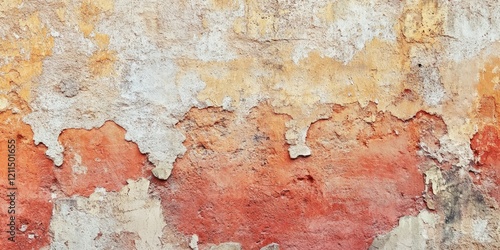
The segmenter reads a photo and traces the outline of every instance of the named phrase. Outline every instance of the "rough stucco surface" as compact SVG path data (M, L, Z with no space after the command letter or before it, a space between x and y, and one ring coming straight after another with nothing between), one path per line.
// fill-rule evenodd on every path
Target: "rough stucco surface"
M500 3L493 0L470 1L418 0L321 0L317 1L209 0L135 1L115 0L55 0L39 1L7 0L0 1L0 186L3 195L0 201L0 249L267 249L500 249L500 63ZM8 187L8 140L16 139L16 242L8 241L9 206Z

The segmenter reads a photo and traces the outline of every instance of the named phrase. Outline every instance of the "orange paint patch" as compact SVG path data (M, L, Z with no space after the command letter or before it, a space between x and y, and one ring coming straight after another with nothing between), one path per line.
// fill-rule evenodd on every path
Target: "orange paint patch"
M500 125L498 119L500 116L500 111L497 107L500 102L500 94L498 90L500 87L500 58L494 58L487 62L482 72L480 72L480 79L477 87L479 96L477 103L476 119L479 126L479 130L474 136L471 141L471 147L475 154L476 162L476 167L480 172L470 174L472 179L477 186L481 188L500 203L500 168L497 166L500 166Z
M109 191L118 191L125 185L127 179L136 179L142 176L142 170L147 160L145 155L141 154L136 144L125 140L125 130L112 122L106 122L102 127L88 131L83 129L70 129L63 131L59 139L65 149L64 156L64 162L61 168L57 168L55 171L56 176L60 184L62 191L68 195L72 195L76 194L84 196L88 196L93 193L96 187L102 187Z
M473 179L477 185L483 188L494 198L500 203L500 132L498 128L494 126L486 126L475 135L471 141L471 147L476 155L477 167L480 172Z
M495 124L497 121L496 116L497 118L497 104L494 97L488 96L489 97L484 97L480 98L479 102L479 106L477 112L477 116L480 120L482 125L483 124Z
M478 87L478 93L480 97L479 101L480 103L480 115L490 115L491 117L490 111L485 114L484 113L483 109L494 109L491 111L495 112L496 116L500 115L500 111L495 108L496 105L492 105L489 100L485 100L485 98L492 98L495 104L500 103L500 92L497 90L500 86L500 58L495 58L497 59L493 59L485 65L484 70L480 73L480 77Z
M200 235L200 244L234 241L242 243L245 249L258 249L272 242L278 242L283 249L367 249L376 235L387 232L397 224L399 217L410 214L415 214L423 207L422 194L424 187L422 175L418 169L420 159L416 154L417 140L433 121L426 122L429 118L425 113L406 123L388 115L351 105L344 108L334 107L334 115L330 120L316 122L309 130L308 141L314 155L292 161L289 157L284 136L286 116L275 114L269 106L255 108L244 123L237 122L233 114L216 109L191 110L178 127L185 131L187 138L185 144L188 150L183 158L177 160L172 175L166 183L154 182L161 195L168 222L187 235L196 234ZM363 138L362 143L357 143L357 138Z
M1 230L0 249L40 249L50 243L49 230L49 225L52 213L51 192L55 187L55 179L53 171L53 163L45 155L46 148L42 146L35 146L33 142L33 134L29 125L24 124L21 120L21 115L3 111L0 115L0 166L0 188L2 191L2 196L0 199L0 220ZM8 181L8 140L16 140L15 145L15 178L14 187L16 187L15 193L15 213L9 214L10 200L5 194L11 191L6 189L12 187ZM8 227L10 216L15 216L15 231L16 235L15 239L15 243L8 241Z

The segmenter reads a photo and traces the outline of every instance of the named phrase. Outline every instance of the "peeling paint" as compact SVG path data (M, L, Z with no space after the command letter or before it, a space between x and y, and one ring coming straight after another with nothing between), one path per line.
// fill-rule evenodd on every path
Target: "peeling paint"
M500 108L500 4L493 0L467 1L421 0L320 0L316 1L210 0L137 1L115 0L59 0L37 1L4 0L0 4L0 135L20 141L19 174L18 247L25 249L117 248L130 249L368 249L404 249L499 248L500 162ZM11 244L0 241L0 248L13 248ZM0 210L2 225L7 217L4 210ZM84 231L78 236L66 228ZM0 143L0 159L6 157ZM3 208L8 200L4 197L0 202Z

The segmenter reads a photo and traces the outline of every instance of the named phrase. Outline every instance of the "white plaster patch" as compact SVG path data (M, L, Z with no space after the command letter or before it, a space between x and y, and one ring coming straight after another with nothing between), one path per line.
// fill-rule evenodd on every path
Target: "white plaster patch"
M429 192L429 186L430 184L432 188L432 192L437 195L441 192L445 191L446 188L444 179L441 171L438 167L434 166L425 172L425 182L426 186L425 188L425 192Z
M492 239L489 234L487 226L488 226L488 220L482 219L474 219L472 222L473 229L472 234L473 238L479 242L483 243L487 243L492 241Z
M422 95L425 103L430 106L435 106L441 103L441 102L445 96L445 90L441 82L440 78L440 74L437 68L426 68L420 71L423 82Z
M427 240L436 236L432 234L432 233L439 218L437 215L430 213L426 210L420 212L418 216L407 216L400 218L399 225L390 232L384 235L377 236L370 247L369 250L386 249L424 250L427 249Z
M198 243L199 239L198 235L194 234L194 236L193 234L189 243L189 247L193 250L197 250L199 249L198 247Z
M311 150L306 144L307 132L310 125L302 128L298 128L296 120L292 120L288 122L287 121L286 125L288 129L285 135L287 142L290 146L288 150L291 158L294 159L298 158L300 156L307 156L311 155Z
M440 147L436 150L434 150L426 145L425 143L421 142L419 144L420 149L419 153L428 157L435 159L440 163L448 162L453 164L455 166L463 167L467 168L472 162L474 158L474 155L470 146L470 142L456 141L452 139L447 135L445 135L439 139L439 143Z
M459 61L465 59L469 59L479 54L480 51L492 43L500 40L500 6L497 1L491 0L480 0L478 1L440 1L444 8L448 10L446 23L444 25L444 35L448 38L443 38L449 45L445 51L446 56L455 61Z
M75 161L73 165L72 166L72 173L78 175L86 174L88 169L87 168L87 167L82 165L82 160L80 155L75 153L74 154L74 161Z
M226 96L222 101L222 108L225 110L232 110L232 98L230 96Z
M50 249L108 249L112 248L121 249L129 249L127 242L134 241L136 249L162 249L163 245L161 239L165 225L161 208L160 200L148 195L149 182L144 178L137 181L130 181L119 193L109 193L97 190L88 198L81 197L65 198L56 200L50 225L50 229L54 236Z
M261 248L260 250L278 250L280 249L278 244L276 243L273 243L269 244Z
M1 96L0 97L0 112L5 111L9 106L9 102L5 95L4 97L3 95Z
M215 25L211 26L210 31L203 34L198 40L195 53L196 57L203 61L227 61L235 58L236 56L234 52L230 52L227 43L227 39L225 35L230 27L231 26L231 22L225 19L224 22L219 22L219 25ZM220 17L217 19L220 20Z
M242 249L241 244L234 242L225 242L227 243L222 243L216 246L212 246L208 249L211 250L240 250Z
M334 12L334 22L325 24L318 20L316 21L321 28L308 30L307 40L303 41L299 41L292 56L294 62L298 63L300 59L305 58L309 52L316 50L321 52L323 56L331 57L347 64L353 57L355 53L363 49L366 43L376 38L385 41L395 41L396 37L394 27L402 9L402 7L398 1L380 1L370 0L360 1L340 0L334 2L331 7ZM330 6L321 6L324 8Z

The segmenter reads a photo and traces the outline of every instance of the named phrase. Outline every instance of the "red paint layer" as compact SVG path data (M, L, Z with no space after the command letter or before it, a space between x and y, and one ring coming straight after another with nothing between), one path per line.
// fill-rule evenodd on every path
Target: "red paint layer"
M474 176L473 179L478 186L485 188L488 193L500 203L500 132L497 127L489 125L485 127L475 135L471 141L471 147L475 154L478 170L481 172Z
M125 140L125 130L112 122L106 122L103 126L97 129L88 130L80 129L70 129L64 130L59 139L65 149L64 156L64 162L61 168L55 169L56 177L60 184L61 190L68 195L79 194L77 195L88 196L93 193L96 187L102 187L109 191L118 191L125 185L127 179L136 179L142 176L143 167L147 160L145 155L141 154L136 144Z
M0 116L0 187L2 195L0 199L0 249L40 249L49 244L50 240L49 235L49 225L52 212L51 193L51 189L55 188L54 184L55 180L53 170L53 163L45 155L46 148L42 146L35 146L33 142L33 135L30 127L22 122L20 114L13 114L9 112L2 112ZM15 213L9 214L10 201L6 194L7 188L10 187L8 180L8 140L16 139L15 165L15 186ZM16 230L15 243L8 241L8 227L10 216L15 216ZM23 232L20 230L22 225L26 227ZM32 238L28 238L31 234Z
M415 213L422 208L421 192L424 188L422 176L418 169L419 159L416 154L417 139L421 137L433 141L425 132L435 125L444 126L439 120L422 113L410 122L405 123L388 115L376 113L372 105L364 110L355 105L334 110L334 117L326 121L317 122L311 126L308 137L313 154L310 158L289 159L284 136L287 117L274 114L269 107L260 107L254 110L244 123L239 123L232 114L216 109L192 110L178 127L185 131L187 138L185 144L188 150L184 157L177 161L172 175L166 183L156 182L169 223L185 234L199 234L201 244L233 241L242 243L245 249L257 249L272 242L278 242L282 249L366 249L376 235L387 232L396 225L399 217Z

